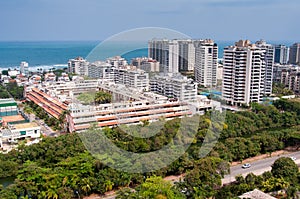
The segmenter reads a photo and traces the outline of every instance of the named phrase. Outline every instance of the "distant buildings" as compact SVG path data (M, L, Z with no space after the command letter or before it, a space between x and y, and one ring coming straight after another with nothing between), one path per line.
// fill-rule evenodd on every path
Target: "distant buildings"
M218 48L217 44L212 40L209 39L205 40L192 40L188 39L178 40L165 40L167 39L159 40L155 39L148 42L149 49L149 57L156 60L160 62L160 72L169 73L175 73L194 70L195 76L196 81L201 85L205 87L211 87L217 85L217 70Z
M178 69L175 69L177 70L173 71L173 68L169 66L169 59L170 61L169 53L169 40L165 39L161 40L154 39L148 42L148 57L158 61L160 64L160 72L164 72L166 73L171 72L178 72Z
M20 73L26 76L29 74L28 71L28 66L29 66L27 62L21 62L20 67Z
M93 63L89 63L87 67L88 70L87 75L88 77L97 79L101 78L107 78L107 76L112 69L112 65L109 63L101 61L97 61Z
M193 40L187 39L189 40L180 40L178 41L179 45L179 71L182 72L189 71L193 71L195 67L195 51L194 40Z
M252 102L261 102L265 92L265 79L266 63L265 50L262 49L254 44L251 44L249 40L241 40L238 42L236 42L235 46L229 46L224 49L223 66L224 69L222 91L222 97L228 104L240 106L244 105L248 105Z
M77 74L80 75L85 75L87 76L88 69L87 71L88 62L84 59L82 57L78 57L74 59L70 59L68 62L68 72L71 73Z
M119 68L127 66L128 64L125 58L123 58L120 56L114 56L116 57L111 57L106 60L107 63L117 68Z
M195 77L196 82L200 85L206 87L212 87L217 85L217 79L218 57L218 47L216 43L215 44L213 40L201 40L197 41L194 41L195 49L195 67L194 71Z
M135 65L137 69L139 69L143 70L147 72L159 72L159 68L160 64L159 62L151 58L143 57L137 57L139 58L135 58L131 60L131 63L134 67Z
M148 57L157 60L160 64L160 72L169 73L176 73L186 71L193 71L195 63L195 52L194 41L189 39L178 40L176 39L172 40L162 39L154 39L148 42Z
M296 43L294 44L290 47L289 62L291 64L300 64L300 43Z
M274 62L276 63L283 64L287 64L289 60L289 47L288 47L284 45L275 45L275 53Z
M292 65L276 65L274 68L274 82L283 84L285 87L293 91L298 94L300 93L300 67L295 67Z

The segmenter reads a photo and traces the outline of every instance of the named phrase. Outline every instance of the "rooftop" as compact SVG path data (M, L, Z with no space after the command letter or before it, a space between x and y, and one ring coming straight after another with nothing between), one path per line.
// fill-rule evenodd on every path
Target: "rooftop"
M15 115L11 116L2 116L2 121L8 123L9 122L24 121L25 119L20 115Z
M238 197L242 199L247 199L245 198L250 199L276 199L276 198L269 195L257 189L253 189L255 190L242 194L244 195L238 196Z
M25 123L21 124L16 124L11 126L14 127L16 129L24 129L29 128L40 127L35 123Z

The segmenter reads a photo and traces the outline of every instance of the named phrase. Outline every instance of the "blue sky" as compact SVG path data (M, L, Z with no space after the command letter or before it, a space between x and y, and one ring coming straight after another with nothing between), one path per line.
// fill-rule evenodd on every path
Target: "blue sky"
M262 38L271 41L279 41L283 40L296 41L300 42L300 11L300 0L181 0L0 0L0 41L43 40L102 40L112 35L129 29L143 27L157 27L170 28L181 32L195 38L211 38L217 40L230 40L247 39L256 40Z

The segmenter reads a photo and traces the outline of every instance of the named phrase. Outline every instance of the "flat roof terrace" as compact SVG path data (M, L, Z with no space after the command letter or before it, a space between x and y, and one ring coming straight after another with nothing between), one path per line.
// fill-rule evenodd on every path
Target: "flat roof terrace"
M21 129L25 129L39 127L39 125L35 123L25 123L21 124L16 124L11 126L14 127L16 130Z

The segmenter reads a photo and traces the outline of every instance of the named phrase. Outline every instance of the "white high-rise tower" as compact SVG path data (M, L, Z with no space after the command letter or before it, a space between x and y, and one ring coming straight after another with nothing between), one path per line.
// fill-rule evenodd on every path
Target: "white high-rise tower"
M195 70L194 68L195 79L201 86L208 87L212 87L217 85L217 72L218 62L217 64L218 58L218 47L216 43L215 44L213 40L208 39L206 40L200 40L194 41L195 49Z
M26 62L21 62L20 67L20 73L26 76L28 75L28 70L29 64Z
M250 105L251 102L261 102L265 92L265 80L266 62L265 53L267 52L254 44L251 44L249 40L241 40L238 42L236 42L235 46L229 46L224 49L223 66L223 78L222 93L222 97L227 103L227 104L240 106L245 105Z

